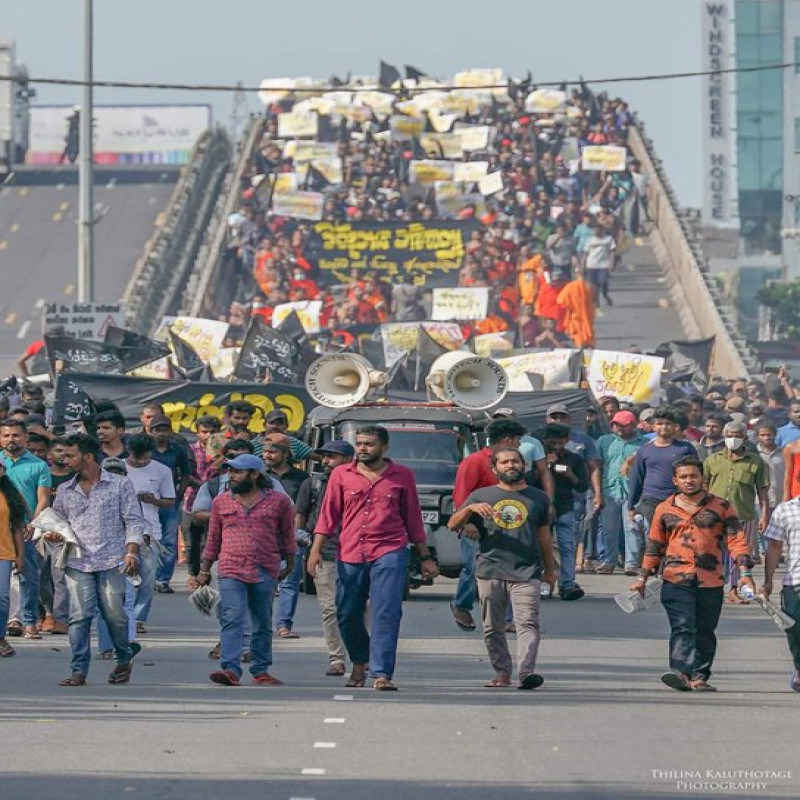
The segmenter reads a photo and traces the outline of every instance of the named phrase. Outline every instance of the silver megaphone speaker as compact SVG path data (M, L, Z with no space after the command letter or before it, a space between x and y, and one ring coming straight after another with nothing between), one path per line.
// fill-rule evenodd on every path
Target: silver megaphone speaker
M345 408L361 402L367 398L371 391L385 385L389 376L384 372L375 370L372 364L361 355L351 353L328 354L314 361L308 369L305 380L305 386L311 396L318 404L332 408Z
M450 351L436 359L426 380L429 394L438 399L454 403L460 407L470 410L482 410L493 406L504 398L508 390L508 376L504 368L491 358L481 357L467 351Z

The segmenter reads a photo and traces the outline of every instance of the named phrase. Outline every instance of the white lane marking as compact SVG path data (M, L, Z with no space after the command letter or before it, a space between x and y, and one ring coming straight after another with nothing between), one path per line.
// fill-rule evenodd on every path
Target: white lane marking
M46 299L44 298L39 298L36 302L34 306L35 309L38 310L42 308L46 303Z
M332 749L337 747L336 742L315 742L313 747L319 749Z
M352 701L353 699L353 695L334 695L334 701Z
M303 768L301 771L301 775L326 775L326 770L322 768Z
M326 718L323 720L324 724L342 724L346 722L346 718Z
M316 798L310 797L295 797L293 796L288 799L290 800L316 800Z
M31 324L31 320L26 320L21 326L16 336L19 339L23 339L26 335L29 328Z

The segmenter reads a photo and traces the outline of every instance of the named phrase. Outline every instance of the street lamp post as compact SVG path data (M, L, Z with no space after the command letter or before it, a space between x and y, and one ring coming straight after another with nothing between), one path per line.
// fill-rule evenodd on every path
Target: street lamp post
M77 291L79 303L94 302L93 243L93 133L92 129L93 107L93 0L84 0L83 99L80 121L79 205L79 257Z

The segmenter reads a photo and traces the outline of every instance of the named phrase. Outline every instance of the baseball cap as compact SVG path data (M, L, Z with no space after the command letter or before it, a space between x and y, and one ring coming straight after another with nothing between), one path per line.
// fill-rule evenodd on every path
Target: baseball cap
M621 425L629 425L636 424L637 421L635 415L630 411L624 410L618 412L612 417L611 422Z
M561 414L570 415L570 411L566 404L560 403L556 403L548 407L546 413L547 416L551 416L557 414Z
M266 422L280 422L278 421L288 422L288 418L285 412L278 409L275 409L269 413L266 417Z
M653 408L646 408L641 411L639 417L639 421L644 422L652 419L655 415L656 410Z
M124 459L113 457L103 459L102 468L111 472L119 472L123 474L127 474L127 465Z
M172 422L168 416L160 414L153 417L150 422L150 429L152 429L163 426L167 426L172 428Z
M496 409L491 415L492 419L499 418L510 418L514 417L514 410L510 408L506 407L502 407Z
M229 468L240 470L251 470L262 471L264 465L261 459L254 455L245 453L237 456L224 462Z
M314 453L323 454L327 453L332 454L337 454L351 457L355 455L354 447L348 442L343 440L334 440L327 443L321 447L316 449Z

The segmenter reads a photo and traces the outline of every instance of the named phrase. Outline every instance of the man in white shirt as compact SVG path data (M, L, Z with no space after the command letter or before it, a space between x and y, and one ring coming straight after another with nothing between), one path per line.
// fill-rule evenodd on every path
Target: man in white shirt
M586 242L583 254L583 263L586 281L596 288L598 297L602 294L609 305L614 305L609 295L609 276L614 267L616 243L613 237L608 234L602 225L596 225L594 236Z
M131 435L128 440L127 476L134 486L149 533L145 537L145 545L141 550L142 560L140 571L142 581L137 589L133 612L137 625L137 633L146 633L144 624L148 618L155 585L156 570L158 566L158 546L150 540L161 541L162 531L158 510L174 507L176 494L172 471L163 464L153 459L156 443L152 436L143 433Z
M773 589L773 577L785 544L787 545L787 561L781 595L781 602L784 612L800 623L800 496L779 504L774 510L768 524L764 537L768 544L765 560L765 577L761 592L768 599ZM796 624L785 632L794 664L794 671L790 679L790 686L794 692L800 693L800 624Z

